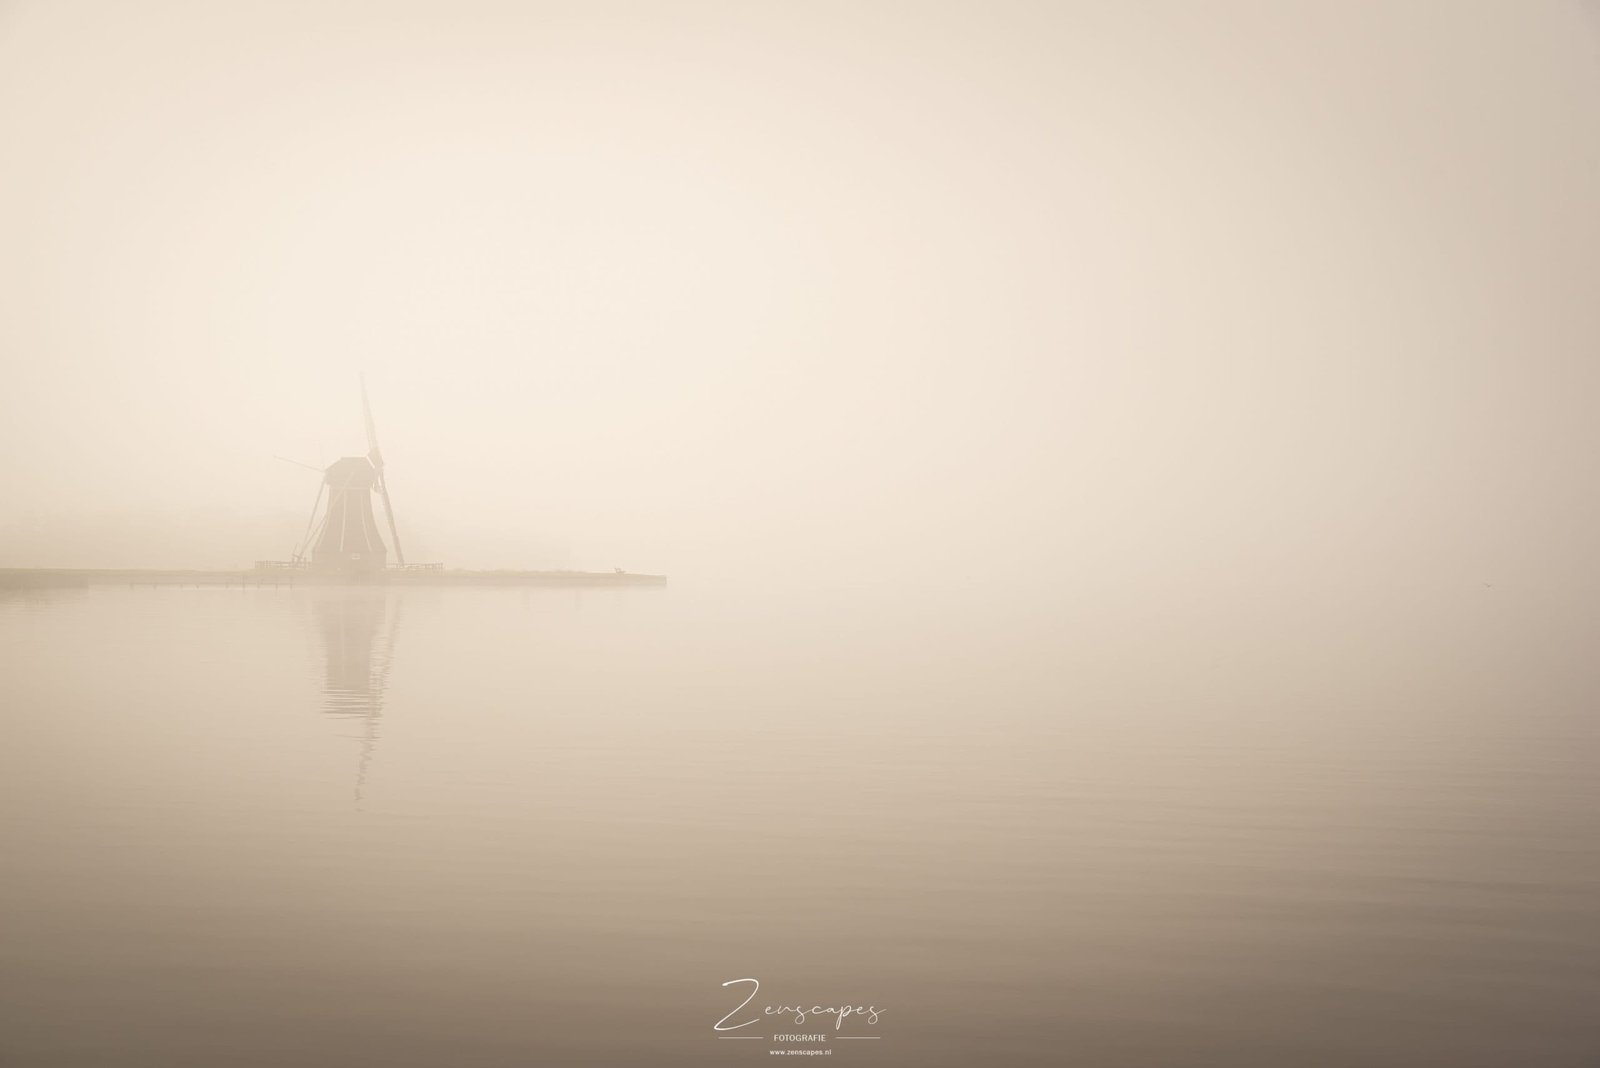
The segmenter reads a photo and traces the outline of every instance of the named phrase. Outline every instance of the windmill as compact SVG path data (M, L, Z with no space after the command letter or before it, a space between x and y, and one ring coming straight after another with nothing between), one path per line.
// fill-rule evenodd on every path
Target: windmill
M372 494L375 489L382 501L398 564L405 565L384 472L384 465L363 377L361 385L363 412L369 452L364 456L342 457L323 470L323 482L315 499L305 538L293 556L296 563L304 563L309 548L311 568L322 570L353 571L382 571L387 563L387 549L380 534L373 509Z

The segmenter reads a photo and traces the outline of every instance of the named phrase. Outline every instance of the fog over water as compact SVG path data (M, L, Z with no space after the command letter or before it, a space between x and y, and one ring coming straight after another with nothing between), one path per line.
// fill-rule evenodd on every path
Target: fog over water
M665 589L102 588L0 591L0 1063L26 1065L701 1065L768 1056L711 1029L737 1002L720 983L758 974L765 998L876 1001L881 1039L838 1044L832 1060L887 1065L1575 1066L1591 1063L1600 944L1596 683L1600 330L1600 16L1586 4L94 3L0 3L0 567L242 567L291 554L318 489L317 467L366 452L357 376L366 375L407 558L469 568L564 568L668 574Z
M1157 1065L1581 1065L1592 1053L1600 921L1592 687L1580 656L1519 644L1543 619L1524 604L1460 598L1446 623L1396 613L1340 624L1305 613L1254 617L1211 604L1208 620L1112 617L1064 606L1046 615L943 613L844 602L811 610L672 587L665 590L91 589L0 601L6 748L0 784L0 899L10 928L0 958L5 1050L17 1065L736 1064L767 1053L712 1031L739 1004L720 984L754 975L768 1004L849 1000L884 1010L877 1026L767 1023L756 1031L881 1036L836 1049L856 1064Z

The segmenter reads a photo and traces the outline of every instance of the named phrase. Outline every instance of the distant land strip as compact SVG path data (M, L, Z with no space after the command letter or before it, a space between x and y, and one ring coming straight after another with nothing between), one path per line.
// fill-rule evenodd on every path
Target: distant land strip
M611 572L494 570L416 570L394 569L360 572L272 569L208 570L0 568L0 589L37 589L117 585L134 586L207 586L274 587L346 585L610 587L666 585L667 576L616 571Z

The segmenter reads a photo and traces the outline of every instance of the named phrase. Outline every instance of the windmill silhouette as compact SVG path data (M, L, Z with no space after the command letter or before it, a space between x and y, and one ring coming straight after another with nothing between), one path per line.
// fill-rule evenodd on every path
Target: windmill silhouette
M306 535L292 557L297 564L309 563L313 569L346 572L381 572L387 565L388 550L380 534L373 508L373 490L381 497L398 565L406 566L386 481L384 464L363 376L361 383L362 404L368 448L366 456L342 457L322 470L323 478L308 522Z

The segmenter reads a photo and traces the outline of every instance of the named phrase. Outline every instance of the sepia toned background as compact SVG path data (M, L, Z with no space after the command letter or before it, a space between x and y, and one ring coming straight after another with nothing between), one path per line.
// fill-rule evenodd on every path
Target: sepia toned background
M857 998L885 1006L883 1038L830 1058L878 1065L1588 1065L1600 915L1595 674L1600 240L1600 13L1585 3L97 3L0 1L0 567L241 567L290 554L319 483L313 467L365 451L357 376L367 376L407 557L459 567L625 569L669 575L665 591L0 590L0 1056L22 1066L708 1064L768 1055L713 1036L728 980L757 973L775 998Z
M423 557L476 566L622 566L675 573L802 569L921 586L925 574L1025 568L1037 579L1170 579L1187 574L1337 575L1340 581L1571 580L1595 538L1589 405L1595 384L1597 40L1592 13L1568 4L292 4L68 3L0 8L0 138L5 285L1 552L17 565L226 566L284 553L301 528L316 478L271 456L318 464L360 448L355 374L368 373L401 518Z

